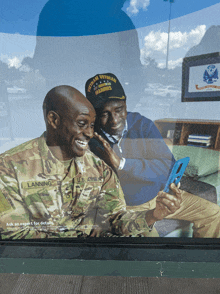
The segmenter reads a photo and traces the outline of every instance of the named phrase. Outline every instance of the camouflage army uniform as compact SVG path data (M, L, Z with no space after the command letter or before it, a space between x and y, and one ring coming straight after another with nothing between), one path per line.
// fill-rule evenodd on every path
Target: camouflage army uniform
M49 238L89 236L94 228L101 228L102 235L135 236L145 236L149 233L149 229L145 220L145 211L136 212L126 211L124 196L117 178L110 168L90 151L86 151L85 155L69 162L66 168L65 163L58 160L53 156L46 144L45 135L25 143L6 152L0 156L0 219L1 239L40 238Z

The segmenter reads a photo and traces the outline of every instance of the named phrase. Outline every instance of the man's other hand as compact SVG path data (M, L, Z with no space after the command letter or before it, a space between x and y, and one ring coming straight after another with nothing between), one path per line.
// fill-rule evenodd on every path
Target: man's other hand
M100 154L102 159L111 167L115 170L117 170L120 164L120 159L118 156L111 147L109 143L101 136L99 135L95 132L94 134L94 138L101 142L103 144L104 150L100 149L102 148L97 147L97 151L98 150Z
M146 213L146 220L149 226L158 221L163 219L167 216L176 212L180 207L182 200L182 190L181 190L172 183L169 188L173 191L173 195L166 193L162 191L159 192L156 199L156 205L155 209L151 210Z

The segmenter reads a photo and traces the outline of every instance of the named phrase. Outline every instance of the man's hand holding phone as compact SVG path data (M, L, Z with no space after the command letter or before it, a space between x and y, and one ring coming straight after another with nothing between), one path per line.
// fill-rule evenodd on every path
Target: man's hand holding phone
M181 179L189 162L190 158L188 156L177 161L176 162L173 167L167 182L165 186L164 191L160 191L157 196L156 201L156 207L153 211L153 215L151 216L157 220L161 220L165 217L176 212L180 207L182 200L181 196L182 192L179 188Z
M173 195L167 193L163 191L160 191L156 199L156 207L153 212L153 215L156 220L161 220L165 217L176 212L180 207L182 201L181 194L182 196L182 192L178 187L177 188L173 182L170 186L171 191L172 189Z
M152 210L151 210L146 213L146 220L149 226L153 225L155 222L163 219L167 216L174 213L180 208L182 200L182 190L180 190L173 182L170 186L171 191L172 189L173 195L170 194L163 191L160 191L157 196L156 201L156 207Z
M157 196L156 201L156 205L155 209L148 211L145 218L149 226L153 225L155 222L163 219L169 215L175 213L180 207L182 200L181 196L183 192L179 189L180 181L186 168L188 164L190 159L188 156L177 161L174 165L167 182L164 188L164 191L160 191Z

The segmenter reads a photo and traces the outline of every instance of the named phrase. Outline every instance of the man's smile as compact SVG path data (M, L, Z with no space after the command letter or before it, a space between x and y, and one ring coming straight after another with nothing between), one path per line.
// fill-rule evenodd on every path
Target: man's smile
M120 128L122 124L123 123L120 123L114 126L111 126L111 129L116 130Z
M78 139L76 141L75 139L76 146L80 148L81 149L87 149L88 147L88 141L83 140L85 141L83 141Z

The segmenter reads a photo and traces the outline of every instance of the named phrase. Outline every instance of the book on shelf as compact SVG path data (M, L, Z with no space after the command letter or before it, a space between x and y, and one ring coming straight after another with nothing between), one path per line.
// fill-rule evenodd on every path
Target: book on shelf
M211 143L211 139L206 140L204 139L194 139L188 138L188 142L203 143L207 143L205 144Z
M202 147L207 148L211 146L211 143L196 143L198 142L190 143L190 141L187 145L187 146Z
M202 134L190 134L188 138L193 139L201 139L208 140L212 138L212 136L207 134L208 135Z
M212 136L207 134L190 134L188 137L187 146L201 147L206 148L211 146L212 140Z
M175 130L168 130L167 133L167 138L169 139L173 139L174 137Z

